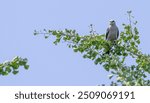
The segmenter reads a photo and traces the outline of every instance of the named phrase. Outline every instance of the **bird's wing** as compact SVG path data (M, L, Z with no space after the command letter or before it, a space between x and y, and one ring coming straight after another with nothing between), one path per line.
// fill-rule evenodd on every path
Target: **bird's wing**
M106 35L106 41L109 33L109 28L107 28Z
M119 36L119 29L117 27L117 39Z

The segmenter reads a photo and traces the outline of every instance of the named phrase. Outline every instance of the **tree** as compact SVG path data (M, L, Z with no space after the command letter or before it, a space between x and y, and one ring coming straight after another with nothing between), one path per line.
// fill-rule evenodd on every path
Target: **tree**
M29 67L29 65L27 65L27 58L22 58L17 56L13 58L14 59L10 61L6 61L0 64L0 75L5 76L12 72L14 74L16 74L20 71L18 70L20 66L24 66L25 69L28 69Z
M120 38L115 42L115 44L105 40L105 34L100 35L93 30L93 26L91 24L91 29L89 35L81 36L75 31L77 30L72 30L66 29L62 31L63 30L48 30L44 29L43 32L40 32L35 30L34 35L43 34L44 34L45 39L49 38L49 36L55 36L56 38L54 42L52 42L56 45L62 41L67 42L68 47L73 49L75 53L76 52L79 52L83 54L83 58L87 58L93 60L96 65L100 64L101 65L102 65L105 70L110 72L109 79L115 78L110 85L114 85L133 86L145 86L150 85L150 80L148 80L148 77L150 73L150 55L144 54L140 51L139 46L140 42L139 33L137 27L136 28L137 21L134 22L132 19L131 10L127 12L129 18L129 22L128 24L124 24L124 22L122 25L124 29L120 34ZM136 62L131 65L127 65L127 60L130 60L127 58L131 58L132 62L133 60ZM110 47L111 45L111 49L109 54L106 53Z

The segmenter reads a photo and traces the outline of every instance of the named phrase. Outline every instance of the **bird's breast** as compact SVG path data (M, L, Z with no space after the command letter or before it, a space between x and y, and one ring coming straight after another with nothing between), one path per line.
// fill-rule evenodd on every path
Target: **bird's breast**
M110 27L109 29L108 40L113 41L111 40L116 40L117 38L117 30L116 32L117 28L115 27Z

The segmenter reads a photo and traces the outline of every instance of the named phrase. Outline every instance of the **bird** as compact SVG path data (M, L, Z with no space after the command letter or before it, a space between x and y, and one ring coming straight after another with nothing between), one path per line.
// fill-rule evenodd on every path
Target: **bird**
M118 39L119 35L119 30L116 24L115 20L110 20L109 22L109 26L106 31L106 40L109 41L110 41L114 44L116 43L114 42ZM112 47L111 48L108 44L108 49L106 53L107 54L109 54Z
M114 41L118 39L119 35L119 30L117 26L115 21L114 20L110 20L109 22L109 26L106 31L106 40L113 42Z

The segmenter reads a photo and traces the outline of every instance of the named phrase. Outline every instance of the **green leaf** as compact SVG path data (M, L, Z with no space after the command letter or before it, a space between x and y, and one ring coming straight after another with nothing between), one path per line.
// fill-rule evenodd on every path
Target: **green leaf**
M140 44L140 40L135 41L139 44Z
M115 75L111 74L107 76L110 78L108 79L110 79Z
M25 70L26 69L29 69L29 65L24 65Z
M127 55L128 57L128 53L127 53L123 51L122 56L126 57Z
M78 52L78 48L73 48L74 52Z
M139 34L138 30L135 26L134 30L135 34Z
M134 40L138 40L139 38L138 34L137 36L136 34L134 37Z
M101 60L102 59L98 58L93 62L97 65L99 63L100 63Z
M45 40L46 39L50 36L45 36Z
M15 69L18 69L19 67L19 65L15 63L14 62L12 66L14 70Z
M130 10L126 12L129 14L131 14L133 12Z
M131 46L135 46L135 43L133 42L131 42Z
M3 77L4 76L7 76L9 74L6 72L2 72Z
M109 69L109 64L104 64L103 66L107 72L108 70L109 72L110 67Z
M77 42L79 42L81 38L78 36L77 37Z
M7 66L5 70L5 72L6 72L10 73L11 71L11 70L10 66Z
M136 69L136 67L137 66L133 65L132 64L131 68L133 71L135 67Z
M13 74L15 75L20 71L13 71Z
M35 30L34 29L34 34L35 36L38 35L37 31Z

